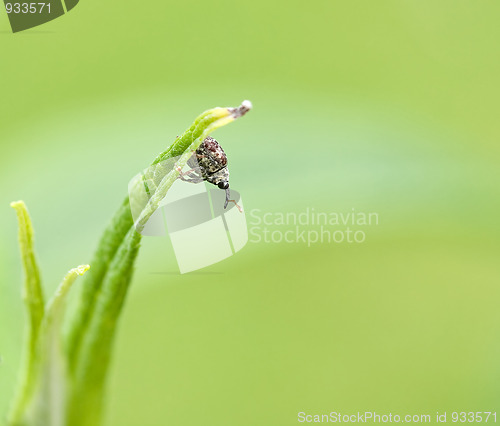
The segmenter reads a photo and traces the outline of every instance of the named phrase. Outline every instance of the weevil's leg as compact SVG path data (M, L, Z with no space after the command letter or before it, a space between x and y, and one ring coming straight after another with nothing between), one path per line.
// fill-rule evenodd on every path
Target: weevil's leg
M199 167L193 168L185 172L184 173L180 167L177 167L176 170L178 171L181 176L187 175L191 177L194 175L194 177L200 177L201 179L201 171Z
M226 198L224 206L224 208L225 210L229 202L233 202L241 214L243 212L242 208L239 206L235 200L229 199L230 195L230 190L228 187L226 190Z
M183 178L180 179L186 182L193 183L200 183L204 181L204 179L202 178L191 178L189 179Z
M201 173L201 169L199 168L194 168L187 171L188 172L183 172L184 175L189 175L189 177L193 177L198 179L202 179L203 180Z
M179 173L179 178L183 180L185 179L185 176L189 177L193 177L192 174L194 171L194 169L191 169L185 172L179 167L176 168L176 169ZM197 177L196 175L195 177Z
M200 183L204 181L204 179L202 178L187 178L181 175L180 174L179 179L180 179L185 182L194 183Z
M190 173L194 172L191 170L184 172L178 166L176 170L179 172L179 177L177 177L183 181L191 183L200 183L204 180L201 176L199 177L195 175L195 178L191 177ZM185 177L187 174L188 178Z

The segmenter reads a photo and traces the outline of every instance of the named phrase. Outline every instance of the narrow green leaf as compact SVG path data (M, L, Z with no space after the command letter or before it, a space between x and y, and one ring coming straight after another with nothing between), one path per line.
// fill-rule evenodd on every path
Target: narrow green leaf
M92 269L87 273L79 296L77 305L71 316L66 342L65 342L68 355L69 367L72 372L75 369L77 356L82 338L93 311L95 298L96 298L107 270L124 237L133 226L133 221L130 209L128 196L126 197L102 235L95 252L91 261Z
M23 201L11 202L11 206L15 209L17 214L19 230L19 242L25 277L23 289L23 298L26 306L28 317L26 328L26 333L19 385L9 416L9 423L13 425L21 424L21 419L27 403L33 392L34 384L33 378L37 363L36 348L41 325L44 314L44 302L39 270L34 252L34 240L32 223L28 212L26 206Z
M133 265L139 249L141 239L141 235L132 227L119 248L116 255L113 259L104 278L101 292L83 342L79 367L74 374L72 399L68 408L68 423L75 426L84 425L98 425L101 416L102 406L103 387L111 355L111 348L117 321L126 296L133 272Z
M38 367L34 374L36 385L33 396L27 407L25 415L26 424L33 426L68 426L66 419L66 410L67 396L70 386L67 364L63 349L61 328L63 319L67 295L72 285L78 276L82 275L91 267L88 265L82 265L69 271L59 286L56 292L48 304L41 328L37 350Z

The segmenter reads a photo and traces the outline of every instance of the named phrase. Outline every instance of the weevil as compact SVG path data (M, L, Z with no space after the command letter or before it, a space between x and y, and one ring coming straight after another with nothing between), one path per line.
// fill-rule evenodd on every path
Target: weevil
M202 142L196 151L186 164L192 169L185 172L179 170L179 178L184 181L194 183L198 183L205 181L217 186L221 189L225 190L226 196L224 207L225 209L229 202L234 202L237 208L242 211L240 206L233 200L229 199L230 195L229 182L229 171L227 166L228 162L226 154L218 142L213 138L209 136Z

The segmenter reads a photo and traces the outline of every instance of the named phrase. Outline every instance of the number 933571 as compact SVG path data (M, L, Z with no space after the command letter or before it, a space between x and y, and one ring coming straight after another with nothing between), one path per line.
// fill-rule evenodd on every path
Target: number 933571
M45 13L50 13L50 3L5 3L6 10L8 14L35 14L44 12Z

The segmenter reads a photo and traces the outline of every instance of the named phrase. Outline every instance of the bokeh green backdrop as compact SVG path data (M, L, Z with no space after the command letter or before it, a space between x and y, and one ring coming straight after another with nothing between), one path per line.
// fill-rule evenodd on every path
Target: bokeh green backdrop
M248 116L215 134L229 155L232 186L242 194L247 212L255 207L267 212L338 211L373 211L379 213L380 225L368 229L364 244L249 244L237 255L196 273L179 276L168 239L145 239L118 333L110 379L106 425L235 425L284 426L297 424L297 413L376 411L380 413L433 414L437 411L498 411L500 386L499 147L500 3L489 1L435 0L325 1L172 1L136 2L84 0L66 16L29 31L12 35L5 12L0 13L0 259L0 412L3 418L16 380L22 339L23 311L20 295L22 277L16 238L16 219L8 204L11 200L25 199L33 217L45 288L50 294L68 268L89 261L99 235L127 191L127 181L188 126L198 113L213 106L233 106L248 98L256 107Z

